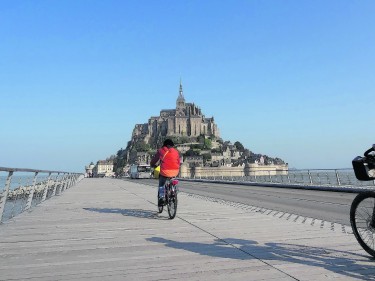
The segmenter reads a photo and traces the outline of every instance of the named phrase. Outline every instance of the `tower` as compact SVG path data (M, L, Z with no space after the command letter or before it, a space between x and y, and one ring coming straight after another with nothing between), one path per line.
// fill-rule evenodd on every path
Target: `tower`
M176 116L184 116L185 104L185 100L183 94L183 90L181 81L180 79L179 94L179 95L176 102Z

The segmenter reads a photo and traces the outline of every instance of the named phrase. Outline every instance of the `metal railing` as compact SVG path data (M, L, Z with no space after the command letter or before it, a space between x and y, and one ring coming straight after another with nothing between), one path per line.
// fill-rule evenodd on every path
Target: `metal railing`
M65 190L71 187L81 180L85 176L81 173L74 173L59 171L40 170L19 168L12 168L0 167L0 223L8 220L15 216L36 206L46 200L52 197L60 194Z
M308 186L334 187L347 188L355 187L364 188L375 188L375 181L360 181L356 179L353 169L315 169L299 170L279 171L263 169L259 169L255 172L245 173L247 172L234 172L229 169L220 171L220 175L208 171L202 172L198 175L192 175L189 177L181 177L187 179L193 179L217 181L238 182L245 182L261 184L278 184L285 185Z

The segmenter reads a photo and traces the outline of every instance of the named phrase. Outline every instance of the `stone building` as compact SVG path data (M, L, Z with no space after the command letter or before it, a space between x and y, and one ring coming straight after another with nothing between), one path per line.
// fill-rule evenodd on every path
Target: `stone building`
M112 160L99 160L93 169L94 178L95 177L110 177L114 175L114 174L113 170L114 164Z
M189 167L202 167L203 165L203 156L187 156L186 158L185 156L184 163Z
M151 157L149 153L147 152L137 152L136 155L137 159L136 159L135 163L140 164L149 164L151 160Z
M210 137L220 138L219 130L212 117L208 118L205 117L200 108L193 103L186 103L184 98L182 85L180 82L179 93L176 103L176 109L165 109L160 111L160 116L153 117L149 118L148 123L135 125L132 135L132 139L134 142L141 141L151 144L155 144L160 137L173 136L184 136L190 138L195 138L201 135L204 135Z
M85 177L92 177L93 175L93 171L95 167L94 163L92 161L89 165L85 166Z

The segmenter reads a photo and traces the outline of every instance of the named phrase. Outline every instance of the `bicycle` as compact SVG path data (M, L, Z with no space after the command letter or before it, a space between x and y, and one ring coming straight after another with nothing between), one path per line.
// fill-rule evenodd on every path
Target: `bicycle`
M163 212L163 208L166 204L168 210L169 218L171 219L175 218L177 211L177 201L178 203L177 196L178 190L177 185L179 181L176 179L172 178L168 178L164 186L164 193L165 195L164 200L161 205L161 203L159 197L159 191L158 194L158 212L161 213Z
M353 201L350 210L350 220L352 229L355 237L361 246L366 252L375 257L375 191L366 191L358 194ZM352 161L352 163L356 178L361 181L375 180L375 144L368 150L364 153L364 157L358 156Z

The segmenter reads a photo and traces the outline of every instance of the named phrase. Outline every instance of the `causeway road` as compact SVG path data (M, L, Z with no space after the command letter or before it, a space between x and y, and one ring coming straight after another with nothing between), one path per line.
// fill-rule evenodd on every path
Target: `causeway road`
M234 183L218 183L195 181L188 181L184 180L179 183L180 190L187 193L200 195L255 206L277 211L290 213L323 221L336 223L344 225L350 225L350 206L357 193L339 191L331 187L326 187L327 191L317 190L312 190L300 188L290 188L281 186L277 187L272 187L248 185L241 185ZM153 186L157 186L157 181L153 179L132 180L132 181Z
M92 281L115 280L279 280L375 280L375 262L359 245L348 227L335 223L259 207L248 204L183 192L179 193L178 213L175 219L170 220L166 212L158 214L156 203L156 187L135 181L102 178L85 179L63 193L0 225L0 280L88 280Z

